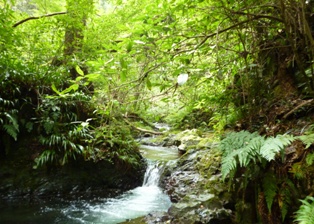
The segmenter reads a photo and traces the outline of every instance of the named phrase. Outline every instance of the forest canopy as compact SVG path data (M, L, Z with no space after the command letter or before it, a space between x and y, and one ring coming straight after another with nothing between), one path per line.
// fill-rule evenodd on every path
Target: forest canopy
M0 157L5 159L14 152L16 147L26 142L31 146L34 169L50 164L61 166L78 158L95 161L106 160L125 168L138 165L137 145L133 137L143 130L140 125L152 126L152 122L165 122L178 129L199 128L222 133L227 129L252 131L228 136L224 143L229 144L235 138L249 138L247 142L239 143L239 151L225 153L223 160L224 177L235 175L244 164L261 170L268 161L274 169L279 165L271 162L277 153L296 139L307 145L309 140L287 136L281 137L286 133L301 135L311 125L313 112L314 72L313 62L314 58L314 1L310 0L259 0L236 1L232 0L106 0L58 0L54 1L42 0L1 0L0 7ZM287 174L284 180L275 184L280 207L279 191L291 183ZM279 174L274 171L261 176L266 183ZM275 195L266 201L265 209L271 208ZM284 220L288 208L281 207L281 219ZM249 159L242 157L244 151ZM308 165L313 162L312 156ZM156 134L156 130L149 131Z
M74 112L65 104L74 103L73 98L78 100L73 106L79 112L69 115L68 122L86 122L86 119L95 120L94 116L101 116L106 120L131 114L141 114L143 118L153 121L165 121L181 127L192 127L196 125L213 128L218 131L228 126L259 127L263 125L266 133L275 125L277 118L286 119L300 108L308 107L312 104L313 82L313 2L285 0L277 2L267 1L212 1L208 0L138 1L95 1L91 0L43 1L30 0L26 1L2 1L1 6L1 88L5 90L1 96L2 110L0 114L2 129L12 140L17 140L21 129L34 130L34 125L47 126L44 130L50 132L51 119L56 120L56 112L64 113L61 108ZM187 73L188 81L183 85L178 85L176 77ZM47 114L48 107L54 115ZM200 123L192 116L199 116ZM280 99L285 99L285 103L280 103ZM64 105L55 107L59 103Z

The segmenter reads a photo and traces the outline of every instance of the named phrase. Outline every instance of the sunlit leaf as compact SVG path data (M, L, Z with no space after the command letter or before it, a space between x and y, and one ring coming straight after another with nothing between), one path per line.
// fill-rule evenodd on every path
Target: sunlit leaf
M78 65L76 65L75 68L78 74L82 76L84 76L84 73Z

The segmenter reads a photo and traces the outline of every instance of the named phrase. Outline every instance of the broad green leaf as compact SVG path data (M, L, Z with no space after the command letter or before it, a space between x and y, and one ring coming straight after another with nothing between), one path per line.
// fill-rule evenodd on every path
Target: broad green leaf
M58 91L54 83L51 85L52 90L59 95L61 95L61 92Z
M146 79L146 85L149 90L153 89L152 88L152 84L151 82L147 77Z
M78 74L82 76L84 76L84 73L78 65L76 65L75 68Z
M89 74L85 76L88 80L89 81L98 81L100 77L100 74L92 73L93 74Z

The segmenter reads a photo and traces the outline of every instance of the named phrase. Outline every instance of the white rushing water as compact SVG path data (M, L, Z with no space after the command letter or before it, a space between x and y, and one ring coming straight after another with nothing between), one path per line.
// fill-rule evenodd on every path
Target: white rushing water
M87 203L82 205L73 205L67 208L63 209L63 213L68 220L77 221L74 223L100 223L113 224L146 215L151 212L156 211L165 211L170 207L171 203L168 196L162 192L158 185L160 177L161 168L158 162L149 160L147 169L145 175L143 185L127 192L117 198L109 199L105 200L104 203L100 203L93 205Z
M25 223L40 224L44 223L77 224L115 224L146 215L153 212L158 212L167 211L171 204L169 197L166 195L158 185L163 167L167 161L175 159L178 156L176 150L170 148L154 146L146 146L141 149L142 154L147 160L147 167L142 186L140 186L121 195L115 198L103 199L99 198L88 200L82 200L78 199L69 201L65 200L52 200L51 202L39 205L29 205L21 206L19 205L5 206L5 214L0 215L0 223Z

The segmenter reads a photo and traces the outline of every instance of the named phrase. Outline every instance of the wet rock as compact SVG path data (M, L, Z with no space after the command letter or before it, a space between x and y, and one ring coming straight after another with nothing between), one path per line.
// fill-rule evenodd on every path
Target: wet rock
M197 129L193 129L189 130L189 129L179 133L171 135L163 139L163 141L162 145L167 147L174 146L178 147L178 150L181 155L185 153L190 149L207 149L212 147L213 143L212 137L212 133L203 133Z
M168 214L171 218L171 223L180 223L184 224L197 223L231 223L232 211L229 207L230 203L232 204L231 197L228 192L228 188L226 184L221 181L221 175L219 171L220 163L220 152L216 149L210 149L200 150L190 149L187 153L180 158L175 164L170 164L167 168L163 177L163 187L170 197L173 204L168 210Z
M116 195L122 192L133 188L142 184L146 164L144 159L139 160L139 166L126 170L122 170L116 167L115 164L105 161L94 162L81 159L74 160L63 166L57 166L48 168L44 167L33 169L33 160L26 156L27 150L23 156L23 151L18 151L14 157L0 161L0 201L13 200L19 200L23 198L30 200L39 200L59 197L66 198L77 198L106 197Z
M185 154L187 152L187 148L185 144L181 144L180 146L179 144L178 150L181 155Z

